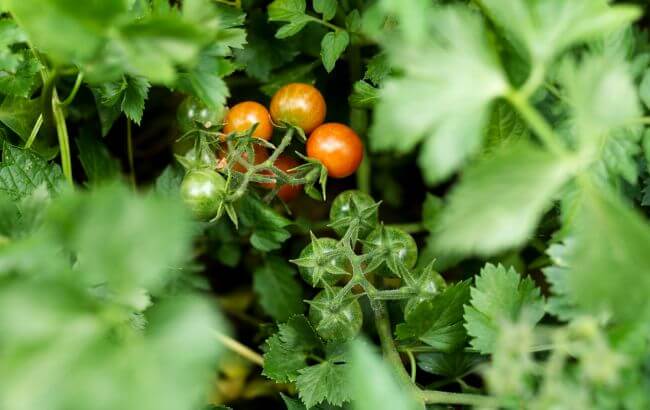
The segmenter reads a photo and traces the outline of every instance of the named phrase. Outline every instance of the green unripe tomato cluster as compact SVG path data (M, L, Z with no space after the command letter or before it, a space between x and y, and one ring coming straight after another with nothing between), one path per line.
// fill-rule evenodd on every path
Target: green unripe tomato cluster
M222 200L222 195L225 190L225 181L223 177L215 171L210 169L196 169L188 172L183 179L180 189L181 197L184 202L196 217L202 220L208 220L214 217L217 213Z
M352 339L358 335L361 330L363 322L363 316L361 307L357 299L346 300L340 305L335 305L331 297L325 289L316 295L309 310L309 319L314 326L317 332L324 340L342 342ZM334 287L334 292L339 291L341 288ZM321 305L326 305L323 307L317 307Z

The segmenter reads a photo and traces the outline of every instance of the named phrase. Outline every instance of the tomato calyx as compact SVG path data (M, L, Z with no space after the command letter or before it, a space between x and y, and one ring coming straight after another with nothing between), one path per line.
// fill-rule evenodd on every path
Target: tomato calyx
M348 276L350 272L346 269L347 261L344 252L337 241L331 238L318 238L311 232L311 243L304 248L297 259L290 261L298 266L301 275L312 287L323 287L329 285L334 285L341 277Z
M361 330L363 322L363 314L358 300L361 295L355 295L351 293L341 294L344 290L336 287L327 287L315 296L313 300L306 302L310 305L309 312L309 318L319 335L324 339L328 341L339 342L344 342L355 338Z
M381 202L376 203L370 196L360 191L353 190L349 190L340 194L335 198L330 211L330 226L338 235L342 236L347 232L354 244L359 237L364 238L378 225L378 209Z
M395 227L387 226L381 224L370 233L361 243L369 261L367 271L375 271L380 274L386 276L394 276L403 277L408 274L408 270L414 267L417 260L417 246L413 238L407 233Z

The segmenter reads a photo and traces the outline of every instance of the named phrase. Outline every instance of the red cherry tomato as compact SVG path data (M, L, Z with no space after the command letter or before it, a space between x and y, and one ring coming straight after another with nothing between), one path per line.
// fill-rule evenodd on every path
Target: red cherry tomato
M303 129L305 133L309 133L324 122L326 111L326 103L321 93L314 87L308 84L298 83L291 83L279 89L272 98L270 106L271 118L277 123L288 123Z
M315 129L308 138L306 146L308 156L320 160L327 169L330 177L337 178L344 178L354 173L361 163L363 156L363 144L358 136L352 129L345 125L337 123L326 123Z
M246 101L235 105L231 108L225 118L225 125L223 131L226 135L232 132L243 132L249 130L254 124L258 124L252 136L266 140L270 140L273 132L273 127L268 110L262 105L256 102L250 101Z
M297 197L300 193L302 189L302 185L283 185L278 192L278 196L285 202L289 202ZM284 155L280 155L275 162L274 165L282 171L287 172L292 169L300 165L296 160L289 156ZM260 185L269 190L275 188L275 182L271 183L264 183Z

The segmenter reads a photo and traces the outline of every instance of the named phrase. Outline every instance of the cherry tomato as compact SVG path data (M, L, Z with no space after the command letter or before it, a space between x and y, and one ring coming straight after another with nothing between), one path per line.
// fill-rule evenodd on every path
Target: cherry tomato
M326 103L321 93L314 87L308 84L298 83L292 83L282 87L276 92L272 98L270 106L270 112L273 120L277 123L288 123L303 129L305 133L309 133L324 122L326 111Z
M297 197L300 193L302 189L302 185L295 185L285 184L278 190L278 197L285 202L289 202ZM296 160L289 156L284 155L280 155L273 164L282 171L286 172L300 165ZM260 185L269 190L275 188L275 183L262 183Z
M258 124L252 136L266 140L270 140L273 132L273 127L270 115L267 109L262 105L256 102L250 101L246 101L237 104L231 108L225 118L225 123L223 131L226 135L233 132L244 132L250 129L253 125Z
M203 220L208 220L212 218L216 215L221 202L221 193L225 188L225 181L223 177L215 171L208 169L200 169L188 172L183 179L180 190L181 196L184 202L196 217Z
M374 206L375 202L371 196L358 190L347 190L338 195L334 200L330 209L330 221L333 222L341 219L348 218L352 220L359 219L359 237L365 238L368 234L378 223L378 213L376 207L370 215L364 215L366 210ZM347 229L347 226L335 226L333 230L340 236L344 235ZM352 201L356 208L353 212L351 205Z
M318 334L325 340L343 342L352 339L360 332L363 322L363 316L360 304L357 299L351 297L345 298L341 305L336 305L332 296L329 295L327 290L323 290L317 294L313 300L309 310L309 319L314 326ZM335 287L331 289L335 292L341 289Z
M419 305L434 298L438 294L444 290L447 286L445 281L439 273L432 270L422 273L421 275L416 281L416 289L417 293L409 299L405 306L404 312L405 316L409 316Z
M335 178L343 178L352 174L358 169L363 157L363 144L357 134L350 128L345 125L337 123L326 123L315 129L308 138L306 146L308 156L317 159L322 162L327 169L329 176Z
M407 268L413 268L416 264L418 253L416 244L411 235L397 228L393 227L379 226L370 233L366 238L364 242L363 249L363 253L377 252L377 258L384 260L375 271L380 274L390 276L392 270L388 262L391 257L395 262L400 262Z
M227 107L221 106L215 109L209 107L199 100L190 96L185 99L180 105L177 111L177 118L180 130L184 133L198 128L196 126L201 126L205 128L209 128L221 125L227 112Z
M299 259L305 261L309 264L316 264L313 267L299 266L299 271L303 279L312 286L323 287L323 281L329 285L333 285L344 276L329 272L327 268L334 268L346 271L349 270L348 264L344 256L333 256L337 248L337 241L332 238L318 238L316 245L318 252L315 251L314 243L310 243L300 252Z

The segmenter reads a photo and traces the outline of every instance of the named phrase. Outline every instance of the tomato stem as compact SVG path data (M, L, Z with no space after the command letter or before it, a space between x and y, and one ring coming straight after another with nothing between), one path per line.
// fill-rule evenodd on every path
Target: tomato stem
M264 363L264 360L262 356L248 347L244 345L238 341L230 337L215 330L214 333L215 338L227 348L234 352L238 354L242 357L258 365L263 367Z
M61 105L66 106L70 104L74 99L80 88L84 76L82 72L78 72L73 88L68 96L65 100L61 102Z
M69 142L69 137L65 117L63 110L63 106L58 97L56 87L53 87L52 92L52 110L59 142L62 169L66 181L72 186L73 184L71 158Z
M43 123L43 115L41 112L38 117L27 141L24 148L27 149L31 148L32 145Z

